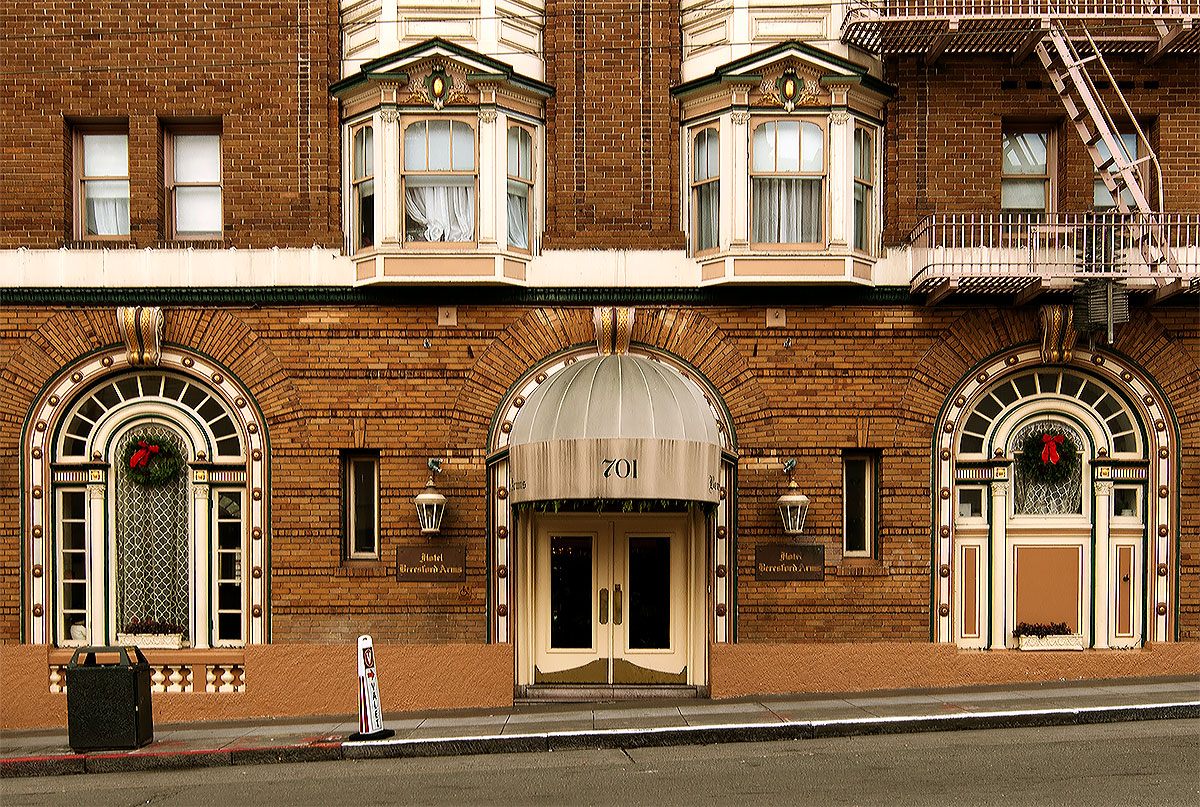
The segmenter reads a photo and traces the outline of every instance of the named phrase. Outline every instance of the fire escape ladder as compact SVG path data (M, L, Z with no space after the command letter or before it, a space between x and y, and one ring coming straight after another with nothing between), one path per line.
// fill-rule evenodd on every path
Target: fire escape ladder
M1088 47L1088 55L1082 57L1062 19L1052 19L1046 37L1035 46L1035 50L1077 131L1085 144L1100 177L1111 194L1118 211L1128 219L1129 237L1138 247L1151 271L1167 270L1176 275L1178 268L1156 211L1148 199L1140 181L1138 169L1141 164L1151 165L1157 175L1158 210L1162 209L1162 177L1157 158L1094 41L1084 25L1080 23L1082 36ZM1087 69L1092 61L1100 66L1121 103L1137 135L1139 149L1147 156L1135 160L1127 151L1118 130Z

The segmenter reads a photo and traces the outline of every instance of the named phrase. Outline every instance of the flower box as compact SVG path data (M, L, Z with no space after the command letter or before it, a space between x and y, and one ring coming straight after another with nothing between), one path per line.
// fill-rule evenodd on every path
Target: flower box
M1019 650L1084 650L1084 637L1079 634L1067 634L1065 635L1049 635L1045 636L1023 635L1019 637Z
M128 646L132 645L144 649L180 649L183 645L183 638L182 633L162 634L139 634L117 633L117 644L121 646Z

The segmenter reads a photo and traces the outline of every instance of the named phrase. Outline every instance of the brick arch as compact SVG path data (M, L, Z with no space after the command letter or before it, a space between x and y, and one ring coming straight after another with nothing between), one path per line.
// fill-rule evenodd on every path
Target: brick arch
M934 424L951 391L972 368L986 359L1015 345L1040 339L1035 309L999 310L974 309L965 312L944 329L914 367L901 401L901 416L895 437L897 444L924 435L926 439L931 435Z
M525 373L552 354L594 341L593 308L538 308L527 313L495 340L477 361L461 388L454 406L464 445L486 445L489 425L511 387ZM637 308L631 341L668 351L694 367L721 395L736 429L739 443L748 439L752 441L771 433L768 398L743 355L718 327L700 312L668 308Z
M285 435L307 443L307 427L301 412L298 394L277 357L244 323L225 311L193 309L166 311L164 341L190 348L213 358L229 369L255 398L271 430L273 440ZM89 308L59 311L40 323L35 333L24 341L0 371L0 384L9 391L0 407L0 429L15 440L40 390L56 374L88 353L123 342L114 308Z
M273 443L284 442L306 446L309 442L309 433L299 396L289 375L268 345L245 323L227 311L211 309L170 310L167 314L164 341L186 346L213 358L228 368L253 395L269 426Z

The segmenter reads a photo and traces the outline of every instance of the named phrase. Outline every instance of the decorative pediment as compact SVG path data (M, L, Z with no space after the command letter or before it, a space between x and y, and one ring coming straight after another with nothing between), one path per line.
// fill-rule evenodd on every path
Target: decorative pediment
M542 100L554 94L551 86L520 74L512 66L440 38L434 38L383 57L364 63L358 72L331 85L330 91L333 96L344 99L379 86L399 88L397 100L401 104L427 105L440 109L446 106L479 104L479 87L505 87L518 94Z
M895 89L869 73L867 68L803 42L789 41L718 67L712 74L677 86L672 91L673 96L685 103L700 96L710 97L724 88L732 96L745 93L739 101L753 107L781 107L788 111L799 108L827 106L835 102L832 89L856 87L875 97L879 103L895 94Z

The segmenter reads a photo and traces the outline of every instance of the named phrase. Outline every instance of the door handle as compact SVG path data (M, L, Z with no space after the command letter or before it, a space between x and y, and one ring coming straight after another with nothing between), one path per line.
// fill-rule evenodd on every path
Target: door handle
M623 614L623 595L620 584L614 585L614 597L613 618L614 624L618 625L622 624Z
M599 621L602 625L608 623L609 593L607 588L602 588L599 593Z

